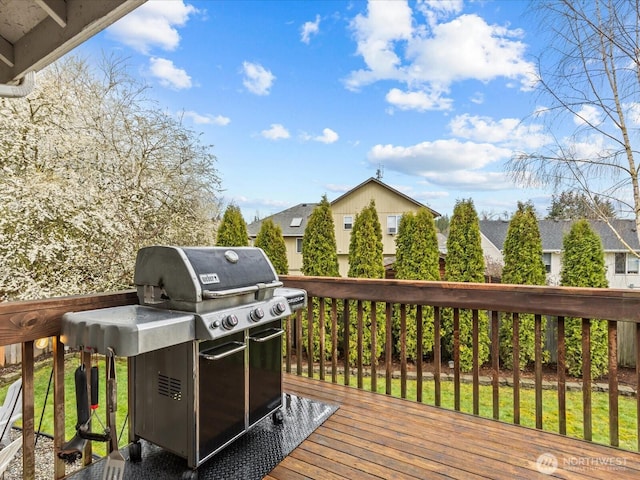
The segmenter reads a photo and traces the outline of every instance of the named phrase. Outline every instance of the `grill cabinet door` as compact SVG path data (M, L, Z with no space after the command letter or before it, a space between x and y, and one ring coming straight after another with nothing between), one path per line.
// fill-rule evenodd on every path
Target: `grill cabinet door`
M218 340L202 342L200 346L199 365L199 390L200 394L199 411L199 461L203 460L245 431L245 354L244 331L224 337Z
M282 321L279 320L255 327L249 330L249 423L251 426L282 405Z

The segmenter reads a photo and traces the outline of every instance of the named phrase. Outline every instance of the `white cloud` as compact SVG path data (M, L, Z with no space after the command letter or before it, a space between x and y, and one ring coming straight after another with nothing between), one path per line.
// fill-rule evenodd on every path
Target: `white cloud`
M448 140L438 140L431 142L424 142L411 146L375 145L368 154L368 159L371 164L377 165L381 163L387 168L410 175L417 175L425 177L436 172L448 172L460 170L478 170L493 163L510 158L511 150L487 143L461 142L454 139Z
M540 124L523 124L516 118L504 118L497 121L487 117L464 114L454 117L449 124L449 129L454 136L474 141L488 142L520 149L536 149L548 144L553 140L544 133L544 127Z
M445 1L439 0L421 0L423 1L418 1L417 8L427 18L429 25L434 26L438 20L461 12L463 8L463 0L449 0Z
M335 143L339 138L339 136L336 132L329 128L324 128L323 131L322 135L314 137L314 140L320 142L327 144Z
M406 41L410 39L412 34L412 12L406 1L374 1L368 3L367 15L357 15L351 23L357 43L357 53L363 57L368 69L352 72L346 83L348 88L355 90L362 86L380 79L400 79L402 75L399 70L402 61L395 51L395 43L402 40Z
M573 120L576 125L584 125L589 124L594 125L598 125L601 123L600 116L601 118L600 110L594 106L589 104L581 106L583 107L578 111Z
M489 191L513 189L514 185L513 182L505 172L490 172L461 170L450 172L427 172L422 176L431 184L441 186L445 186L450 189L466 190L481 191L479 190Z
M167 87L175 89L183 89L192 87L191 77L187 74L185 70L175 67L172 61L163 58L151 57L150 60L150 71L152 75L158 79L161 85Z
M191 15L199 11L191 5L186 5L182 0L169 2L150 0L127 15L107 29L108 35L144 54L148 54L154 46L169 51L175 50L179 46L180 36L176 27L183 27Z
M261 131L261 135L265 138L272 140L286 139L290 138L290 134L288 130L281 124L271 124L270 129Z
M634 102L635 103L624 104L622 108L625 108L627 117L634 126L640 126L640 103Z
M472 14L460 15L448 22L438 23L434 21L444 16L458 13L461 8L460 2L422 2L417 5L421 13L431 12L433 22L430 26L414 22L413 13L406 1L374 1L369 3L367 15L357 15L351 24L357 44L357 53L363 57L366 68L351 72L345 80L345 86L353 91L380 80L394 80L407 85L408 90L413 92L426 91L435 100L439 92L448 92L452 83L468 80L488 82L502 77L515 85L519 83L522 89L531 89L535 79L534 65L525 59L526 45L521 40L523 34L522 30L487 24L483 18ZM433 106L439 106L440 102L434 101Z
M229 118L221 115L216 116L208 114L203 115L193 111L185 111L183 114L184 117L189 118L196 124L211 124L215 125L224 126L228 125L231 121Z
M265 69L262 65L245 61L243 62L242 73L244 74L243 85L251 92L257 95L268 95L271 88L276 77L269 70Z
M320 16L316 14L316 18L314 22L309 21L305 22L301 28L301 41L306 44L310 44L310 37L313 35L317 35L319 32Z
M452 98L443 97L441 92L411 91L404 92L397 88L393 88L386 95L386 101L395 107L401 110L415 110L419 111L436 110L450 110L452 107Z

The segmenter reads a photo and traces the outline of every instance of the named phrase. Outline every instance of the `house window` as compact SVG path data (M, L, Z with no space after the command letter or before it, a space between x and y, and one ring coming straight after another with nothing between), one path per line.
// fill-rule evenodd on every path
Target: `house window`
M296 241L296 253L302 253L303 238L297 238Z
M343 219L343 228L346 230L351 230L353 226L353 216L349 215L350 216L344 216Z
M551 273L551 253L543 253L542 255L542 259L544 264L546 273Z
M387 216L387 233L392 235L397 233L400 221L401 215L389 215L391 216Z
M615 274L639 274L640 259L635 255L627 253L615 253Z
M300 227L303 219L301 218L303 217L296 217L292 218L290 223L290 227Z

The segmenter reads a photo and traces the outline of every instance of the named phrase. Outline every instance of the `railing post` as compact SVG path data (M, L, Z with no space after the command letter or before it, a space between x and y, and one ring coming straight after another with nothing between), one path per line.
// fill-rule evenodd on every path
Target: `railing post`
M386 304L386 310L385 314L386 326L385 356L386 376L386 387L385 391L387 395L391 395L392 391L392 360L391 356L392 344L392 304L388 302Z
M332 298L331 311L331 330L332 352L331 358L332 366L332 382L337 384L337 363L338 355L337 316L337 300Z
M401 373L401 398L407 398L407 363L406 356L407 352L406 341L407 332L406 323L406 304L402 303L400 306L400 351Z
M460 313L458 308L453 308L453 344L454 366L454 409L459 412L460 408Z
M434 310L434 384L435 406L441 406L441 364L442 360L441 351L441 312L440 307L435 306Z
M325 381L325 298L322 296L319 300L319 376L320 380Z
M592 423L591 380L590 332L590 320L587 318L582 318L582 366L583 386L582 390L583 396L583 428L584 440L592 441Z
M535 352L534 356L535 370L535 404L536 426L537 429L543 429L542 379L542 319L541 315L537 314L534 317L534 346Z
M53 419L54 437L54 477L56 480L65 477L65 462L57 456L65 441L65 397L64 376L65 368L64 345L61 343L59 335L53 338L53 359L54 381L54 389L53 393L54 401L54 415Z
M479 415L479 368L480 370L479 361L479 313L475 308L472 312L472 389L473 415Z
M34 341L22 342L22 432L23 480L33 480L35 477L35 445L34 400Z
M567 435L566 394L566 366L565 327L565 318L560 315L557 319L557 375L558 383L557 387L558 393L558 406L559 428L559 433L563 435Z
M371 349L371 392L377 392L377 364L378 360L377 353L377 305L375 301L370 302L371 312L370 320L371 330L371 345L376 347Z
M344 384L349 387L350 381L350 329L349 306L349 301L345 299L343 302L343 327L344 337L343 341L344 363Z
M357 319L357 387L362 390L363 387L363 337L364 333L363 318L363 304L361 300L357 300L357 313L356 311ZM376 347L372 343L371 348L375 351Z
M491 330L491 351L492 373L492 394L493 418L499 421L499 412L500 408L499 401L499 315L497 311L492 311Z
M417 338L416 353L416 402L422 402L423 398L422 394L423 384L423 364L422 366L423 358L423 314L422 305L416 305L416 334Z
M513 375L513 423L519 425L520 423L520 360L519 355L520 353L519 338L520 323L519 314L516 312L512 314L513 333L512 338L512 353Z
M609 439L612 446L619 447L619 432L618 387L618 371L617 348L617 321L608 321L608 339L609 389Z

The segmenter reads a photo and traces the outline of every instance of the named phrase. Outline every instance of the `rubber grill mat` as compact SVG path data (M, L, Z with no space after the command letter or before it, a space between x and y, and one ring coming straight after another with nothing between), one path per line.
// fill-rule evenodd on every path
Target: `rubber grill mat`
M246 433L213 457L199 466L197 470L197 480L258 480L264 477L308 436L337 410L337 406L285 393L282 411L284 415L284 423L275 425L269 415ZM180 479L185 472L189 471L186 460L142 439L142 461L137 463L127 461L123 478L130 480L159 480ZM100 460L65 478L74 480L102 479L104 461ZM122 454L128 459L128 448L122 448Z

